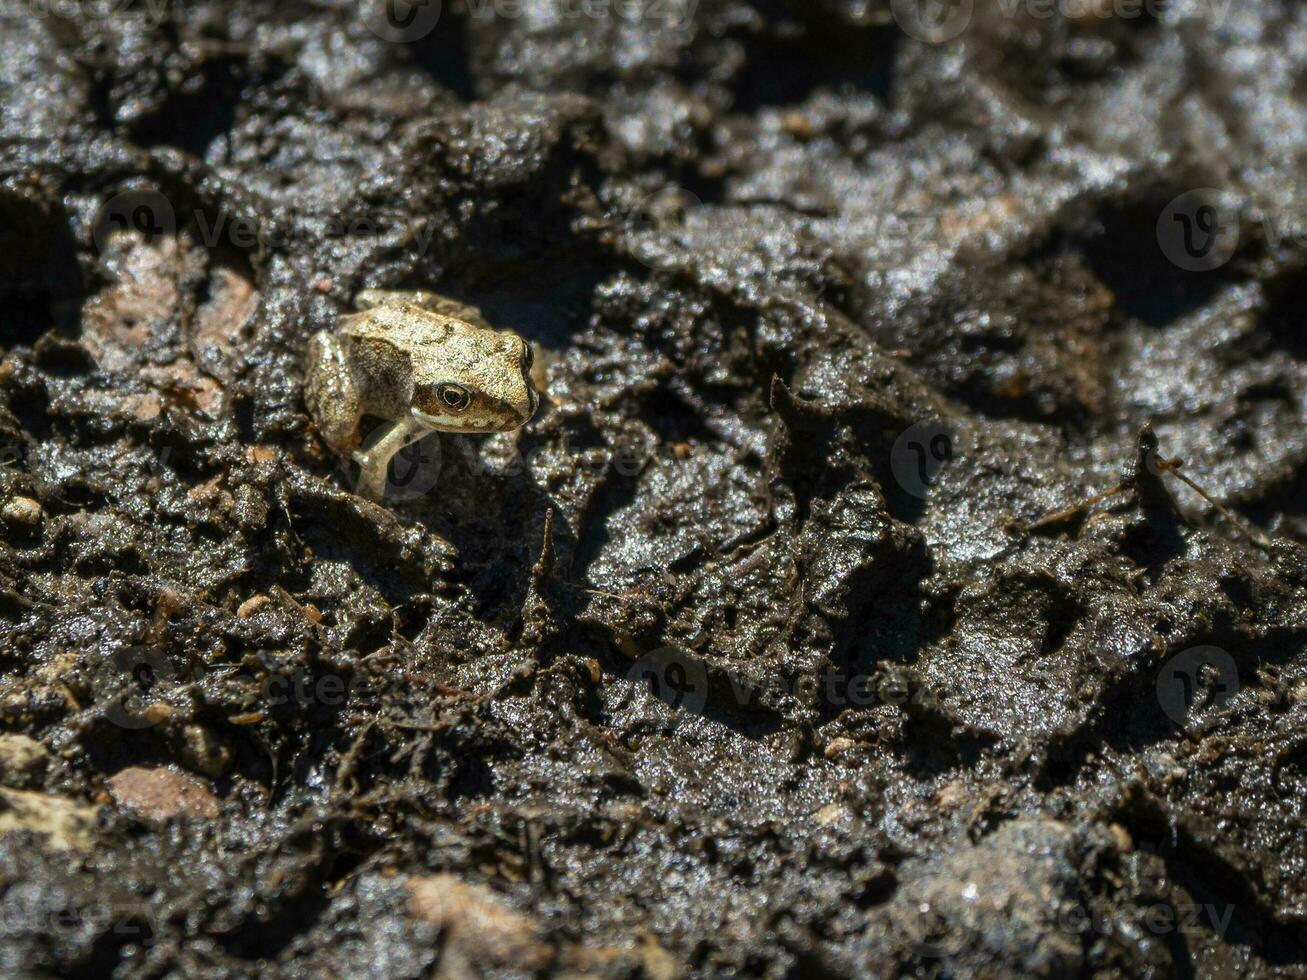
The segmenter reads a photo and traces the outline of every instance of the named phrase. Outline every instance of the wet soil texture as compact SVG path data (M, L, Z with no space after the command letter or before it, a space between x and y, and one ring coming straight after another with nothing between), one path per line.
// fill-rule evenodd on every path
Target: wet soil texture
M1307 8L1291 2L1070 3L742 0L150 3L18 1L0 4L0 965L5 976L1158 976L1303 976L1307 949ZM524 430L485 438L436 436L396 462L386 505L370 504L320 438L303 402L304 348L367 288L433 288L534 343L543 407Z

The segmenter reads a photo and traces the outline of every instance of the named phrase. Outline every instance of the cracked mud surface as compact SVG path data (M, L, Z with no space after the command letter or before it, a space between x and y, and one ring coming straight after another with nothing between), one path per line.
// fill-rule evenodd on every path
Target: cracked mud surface
M706 975L1296 976L1307 970L1307 221L1307 12L1295 4L1172 4L1174 17L1046 17L995 4L945 45L913 42L875 0L701 0L691 22L580 16L551 1L515 18L448 1L434 30L405 44L382 41L352 4L192 2L150 16L7 15L0 23L0 517L0 967L6 975L237 976ZM548 378L545 408L519 434L443 442L439 471L384 509L364 502L318 438L301 398L304 344L368 287L432 288L473 304L534 342ZM1238 233L1228 262L1188 272L1166 258L1157 231L1169 201L1200 187ZM1119 485L1087 513L1039 521ZM1225 520L1180 474L1234 514Z

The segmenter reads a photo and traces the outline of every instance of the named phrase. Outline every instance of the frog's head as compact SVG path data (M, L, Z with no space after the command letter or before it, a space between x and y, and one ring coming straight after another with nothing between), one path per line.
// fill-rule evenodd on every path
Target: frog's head
M511 431L525 425L536 412L540 400L531 380L532 346L515 334L486 329L451 320L440 338L423 345L421 357L416 357L411 409L414 416L435 430L451 432L486 433Z

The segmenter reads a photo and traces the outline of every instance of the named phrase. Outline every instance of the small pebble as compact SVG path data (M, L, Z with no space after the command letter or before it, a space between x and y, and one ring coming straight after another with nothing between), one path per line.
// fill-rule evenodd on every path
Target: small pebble
M44 516L43 510L38 501L22 496L15 496L8 499L0 510L0 515L7 523L28 526L34 526L40 523Z
M231 765L231 752L211 730L201 725L189 724L182 729L182 743L180 749L181 760L189 767L211 778L219 778L227 773Z
M44 769L48 758L48 751L43 744L25 735L19 734L2 734L0 738L0 783L13 787L29 787L40 775Z
M267 595L262 594L258 594L242 602L238 608L236 614L239 619L249 619L265 606L269 604L271 600Z
M829 803L818 810L813 816L817 824L821 826L829 826L847 821L852 817L851 811L845 806L839 803Z
M253 486L246 484L237 488L235 495L234 515L239 523L250 529L257 529L266 525L270 511L268 502L260 492Z
M113 798L120 806L133 811L146 820L162 822L177 816L208 818L217 817L219 810L218 800L204 783L195 777L169 769L145 767L128 767L108 779L108 789Z
M857 743L852 739L845 737L835 737L825 747L824 754L827 759L833 759L847 752L855 747Z
M24 831L43 836L46 847L56 850L88 852L93 848L98 819L97 808L55 795L22 790L0 789L0 836L16 831Z

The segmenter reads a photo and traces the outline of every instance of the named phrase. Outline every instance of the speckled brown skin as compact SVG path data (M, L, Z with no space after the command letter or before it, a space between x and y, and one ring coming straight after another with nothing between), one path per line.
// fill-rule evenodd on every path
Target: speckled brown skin
M530 377L531 348L520 336L488 327L478 311L433 294L368 291L358 297L364 312L341 318L335 331L321 331L311 339L307 354L306 402L326 443L345 458L353 458L360 466L360 492L379 500L384 494L387 467L394 453L432 431L483 433L511 431L528 422L539 402ZM359 422L367 414L393 422L365 452L360 452Z

